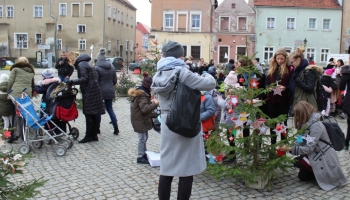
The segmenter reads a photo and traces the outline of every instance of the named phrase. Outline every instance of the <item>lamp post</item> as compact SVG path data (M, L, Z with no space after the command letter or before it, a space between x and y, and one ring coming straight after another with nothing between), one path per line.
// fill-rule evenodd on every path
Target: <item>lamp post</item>
M66 45L65 49L66 51L64 52L68 53L68 45Z
M19 38L20 52L20 57L22 57L22 47L23 43L22 39L22 35L20 35Z
M306 47L307 43L307 39L306 38L303 40L304 44L304 49Z
M136 54L135 49L138 48L138 43L136 43L135 46L134 48L133 46L134 50L134 62L136 62Z

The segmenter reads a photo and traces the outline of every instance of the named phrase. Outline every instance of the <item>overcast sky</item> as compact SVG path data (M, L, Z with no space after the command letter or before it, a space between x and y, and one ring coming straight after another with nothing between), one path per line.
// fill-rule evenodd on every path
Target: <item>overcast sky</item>
M139 22L140 22L149 26L150 28L151 22L151 3L149 3L149 0L128 0L137 8L137 12L136 21ZM218 0L219 5L223 0Z

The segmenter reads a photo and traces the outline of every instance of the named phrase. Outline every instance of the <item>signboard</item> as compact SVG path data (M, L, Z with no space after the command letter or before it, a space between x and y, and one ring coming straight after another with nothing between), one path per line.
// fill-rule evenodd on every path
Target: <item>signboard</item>
M53 61L52 58L52 53L48 53L48 68L52 68Z
M50 49L50 45L40 45L42 44L38 45L38 49Z
M349 57L350 55L348 54L328 54L327 58L330 59L330 58L334 58L334 62L335 62L340 59L342 59L344 62L345 63L349 64Z

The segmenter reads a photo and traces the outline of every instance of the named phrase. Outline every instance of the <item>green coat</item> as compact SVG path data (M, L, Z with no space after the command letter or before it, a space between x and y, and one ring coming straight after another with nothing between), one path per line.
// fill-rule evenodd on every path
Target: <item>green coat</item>
M13 105L11 100L9 98L8 100L7 90L8 82L4 82L0 83L0 116L8 116L12 115L12 105Z
M8 86L8 90L12 89L13 90L10 95L14 97L21 97L22 92L24 88L27 88L25 92L29 95L30 99L31 98L34 90L34 74L35 76L34 67L31 65L26 63L18 62L13 65L10 70L11 72L9 78Z

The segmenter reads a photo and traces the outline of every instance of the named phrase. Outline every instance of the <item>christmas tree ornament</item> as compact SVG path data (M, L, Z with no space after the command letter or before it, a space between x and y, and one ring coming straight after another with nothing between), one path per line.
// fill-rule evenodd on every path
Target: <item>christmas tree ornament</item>
M260 123L261 124L266 122L268 120L264 119L261 115L260 118L259 117L256 121Z
M279 157L283 156L287 153L286 152L279 150L281 149L276 149L276 155Z
M239 116L239 120L241 120L241 121L245 122L249 119L246 118L249 117L250 114L245 113L247 112L242 112Z
M275 129L273 130L276 134L280 134L285 131L283 130L281 125L279 124L277 124Z
M209 154L209 163L212 164L216 164L216 163L212 155L213 154Z
M250 83L251 88L258 89L259 82L254 78L253 78Z
M298 135L296 141L296 143L303 143L303 140L301 135Z
M231 136L229 139L231 143L234 139L235 138Z
M218 162L222 162L224 156L222 154L218 154L220 155L216 156L215 161Z
M264 124L260 127L259 131L260 131L259 135L263 134L267 134L266 133L268 129L267 125L266 127L265 124Z
M246 123L248 125L250 125L252 122L252 120L248 119Z
M236 107L238 103L238 95L234 95L233 97L231 94L231 99L230 99L233 106Z
M243 127L244 122L239 119L235 120L232 120L235 124L237 127Z
M205 140L209 140L210 136L210 134L205 134L203 135L204 139Z
M260 123L256 121L254 122L252 122L251 125L253 128L254 129L259 129L260 127Z
M3 132L3 136L6 138L10 138L11 136L11 132L7 130Z
M228 109L228 113L231 114L233 113L233 109L229 108L231 109Z
M282 92L281 94L282 90L278 87L273 89L272 89L274 93L273 95L278 95L282 96Z
M301 137L307 141L307 144L311 143L315 143L314 142L315 137L311 137L310 135L306 135L306 137L304 136L305 137Z
M243 134L241 133L239 133L238 136L239 138L243 138Z
M239 78L239 83L244 83L244 78Z
M236 136L237 130L235 129L232 130L232 134L235 138Z

